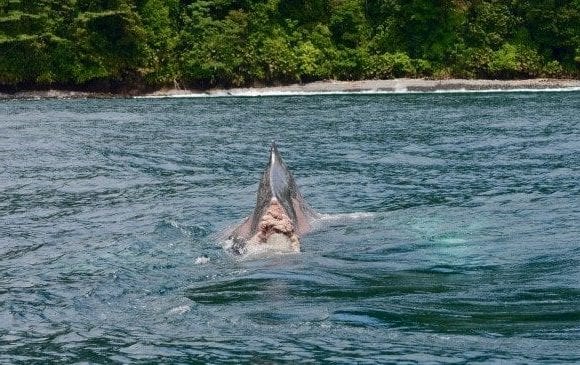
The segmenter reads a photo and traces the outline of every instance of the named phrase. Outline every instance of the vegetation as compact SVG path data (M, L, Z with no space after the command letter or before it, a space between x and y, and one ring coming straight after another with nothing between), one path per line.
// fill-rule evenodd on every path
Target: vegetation
M580 0L229 0L0 0L0 87L80 86L84 85L142 87L173 85L206 87L301 82L324 79L364 79L406 77L524 78L535 77L580 77Z

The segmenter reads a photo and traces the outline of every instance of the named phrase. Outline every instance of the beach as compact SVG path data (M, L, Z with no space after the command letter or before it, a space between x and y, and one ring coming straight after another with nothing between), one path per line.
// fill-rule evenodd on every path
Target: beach
M236 88L221 88L199 89L175 88L163 88L148 92L134 91L114 93L110 92L93 92L55 89L45 90L31 90L12 92L0 92L0 99L88 98L120 98L143 97L160 97L233 96L265 96L272 95L342 93L395 93L418 92L509 91L572 90L580 89L580 80L574 79L542 79L508 80L460 79L444 79L440 80L400 78L399 79L379 80L341 81L332 80L276 86L267 86Z
M493 80L482 80L454 79L436 80L401 78L399 79L379 80L343 81L328 80L302 84L295 84L280 86L223 89L193 90L164 89L145 95L152 97L171 97L203 95L211 95L220 96L224 95L241 96L279 95L294 94L348 93L394 93L417 92L442 92L465 91L500 91L531 90L569 90L580 89L580 80L566 79Z

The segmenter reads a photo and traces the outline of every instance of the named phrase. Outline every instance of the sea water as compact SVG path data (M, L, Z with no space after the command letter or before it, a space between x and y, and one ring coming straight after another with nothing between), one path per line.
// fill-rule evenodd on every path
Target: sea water
M381 94L159 99L65 100L12 100L0 102L0 363L296 363L580 363L580 91L561 92ZM261 173L268 162L269 145L274 139L309 204L322 215L313 232L301 238L302 253L265 255L255 258L236 257L223 249L220 234L252 212Z

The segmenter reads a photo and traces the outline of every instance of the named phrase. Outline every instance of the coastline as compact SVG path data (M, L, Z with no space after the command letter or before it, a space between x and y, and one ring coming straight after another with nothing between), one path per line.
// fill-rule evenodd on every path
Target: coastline
M470 92L487 91L536 91L547 90L570 91L580 90L580 79L540 79L506 80L464 79L447 79L437 80L400 78L384 80L338 81L332 80L311 82L311 83L276 86L234 88L190 89L161 88L151 92L123 92L119 93L78 91L53 89L45 90L29 90L10 93L0 92L0 100L15 99L72 99L95 98L134 98L195 97L218 96L259 96L305 94L375 93L440 92L459 92L466 91Z

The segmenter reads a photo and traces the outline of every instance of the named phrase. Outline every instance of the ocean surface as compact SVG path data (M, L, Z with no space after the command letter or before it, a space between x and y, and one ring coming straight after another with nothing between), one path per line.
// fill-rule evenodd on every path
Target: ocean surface
M13 363L333 363L337 364L410 363L580 363L580 92L550 92L410 94L87 100L0 100L0 364ZM323 215L312 233L302 238L302 253L238 258L223 249L220 234L252 212L260 176L267 163L270 143L274 139L309 204Z

